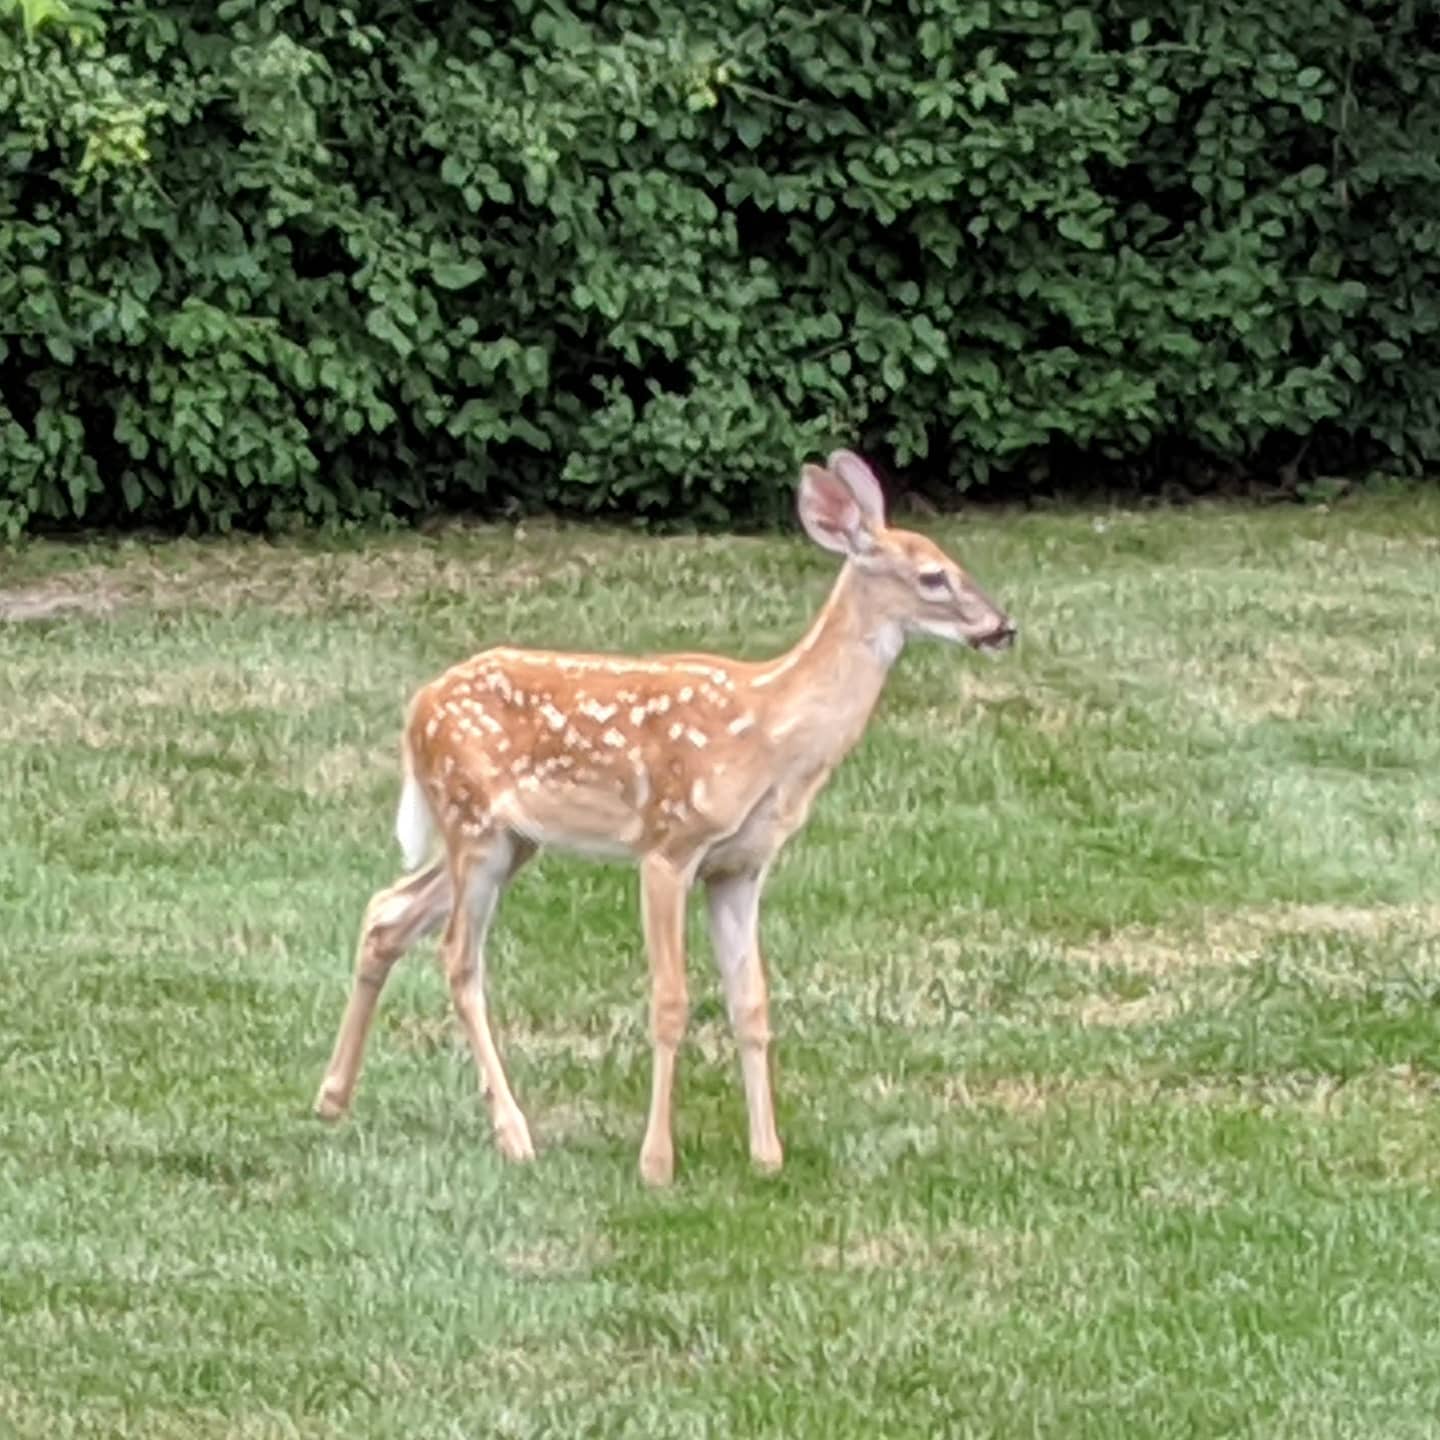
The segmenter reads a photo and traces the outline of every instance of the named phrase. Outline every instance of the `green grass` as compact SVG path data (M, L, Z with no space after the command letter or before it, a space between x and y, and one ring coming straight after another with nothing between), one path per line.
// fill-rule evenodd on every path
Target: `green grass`
M307 1114L339 1017L363 903L399 866L390 836L400 709L413 685L494 641L772 653L800 633L834 569L799 541L649 540L592 532L458 530L344 548L259 544L34 548L0 557L0 607L50 615L0 625L0 1434L34 1437L885 1436L1434 1436L1440 1426L1440 721L1440 498L1413 497L1301 510L980 516L937 529L1024 626L1021 649L999 663L917 643L899 664L874 726L776 868L766 906L785 1173L769 1182L750 1173L737 1068L697 914L691 968L695 1018L680 1067L676 1188L647 1193L635 1174L650 1072L634 874L550 857L523 874L502 909L491 950L491 995L513 1082L541 1153L525 1170L501 1163L430 949L408 958L386 992L352 1121L327 1129Z

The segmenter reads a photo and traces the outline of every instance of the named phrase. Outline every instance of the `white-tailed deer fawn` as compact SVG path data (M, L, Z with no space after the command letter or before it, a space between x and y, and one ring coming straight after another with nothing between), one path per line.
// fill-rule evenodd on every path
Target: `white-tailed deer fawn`
M817 791L861 735L907 634L923 633L989 650L1009 646L1016 629L958 564L922 535L887 527L879 483L859 456L839 450L826 465L802 468L798 514L811 539L847 559L828 600L799 644L775 660L755 663L690 653L637 658L496 648L455 666L414 696L405 728L397 834L412 874L373 897L365 913L352 988L315 1108L330 1119L349 1107L377 1000L393 964L416 939L446 923L442 954L454 1002L489 1097L498 1147L512 1160L534 1155L527 1124L512 1094L487 1021L482 952L487 929L507 882L543 846L639 863L643 930L651 969L652 1095L639 1166L647 1183L667 1183L672 1177L671 1093L676 1054L688 1018L684 944L687 894L697 879L706 886L712 941L740 1051L752 1161L769 1171L782 1165L770 1091L767 987L757 934L761 887L780 846L803 824ZM444 849L429 858L437 833Z

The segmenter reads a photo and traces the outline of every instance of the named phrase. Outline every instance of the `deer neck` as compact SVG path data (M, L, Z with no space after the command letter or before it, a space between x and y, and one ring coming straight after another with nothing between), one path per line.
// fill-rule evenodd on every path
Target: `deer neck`
M879 697L889 670L904 644L904 630L897 620L876 618L866 601L863 575L848 561L820 612L805 636L789 651L769 664L753 683L763 696L769 714L763 723L771 739L784 754L805 769L810 761L825 769L837 763L858 740Z

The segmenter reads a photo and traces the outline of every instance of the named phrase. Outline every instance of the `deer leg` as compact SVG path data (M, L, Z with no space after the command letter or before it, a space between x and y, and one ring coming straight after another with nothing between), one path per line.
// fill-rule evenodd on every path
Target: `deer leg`
M517 1161L533 1159L534 1151L527 1123L513 1096L488 1022L484 983L484 941L502 891L517 871L536 850L531 842L497 831L481 856L467 855L457 860L452 883L457 897L442 944L445 969L455 1009L463 1025L483 1088L488 1092L496 1143L505 1158Z
M349 1107L358 1078L366 1042L379 997L394 963L420 938L438 928L451 908L451 885L443 859L376 894L367 906L360 934L353 983L326 1072L314 1104L315 1113L326 1119L338 1119Z
M651 1020L653 1051L652 1094L646 1131L640 1154L640 1170L644 1182L651 1185L666 1185L672 1180L674 1167L671 1104L676 1054L685 1029L688 1009L685 970L685 904L689 880L661 857L651 857L642 864L642 921L651 970Z
M750 1156L757 1167L769 1173L780 1170L784 1157L775 1126L769 1067L770 1028L767 984L758 939L759 902L765 872L719 874L707 881L707 900L713 953L724 984L730 1017L738 1043L748 1115Z

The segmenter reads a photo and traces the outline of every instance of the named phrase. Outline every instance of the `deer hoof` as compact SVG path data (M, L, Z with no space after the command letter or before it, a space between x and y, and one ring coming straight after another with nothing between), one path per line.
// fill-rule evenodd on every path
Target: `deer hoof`
M327 1122L336 1122L344 1117L349 1108L348 1099L322 1087L315 1100L312 1112L319 1118Z
M673 1151L647 1151L641 1153L639 1169L642 1180L645 1185L654 1188L666 1187L672 1183L674 1174L674 1164Z
M518 1114L495 1128L496 1143L502 1155L511 1162L521 1163L534 1160L535 1153L526 1122Z

